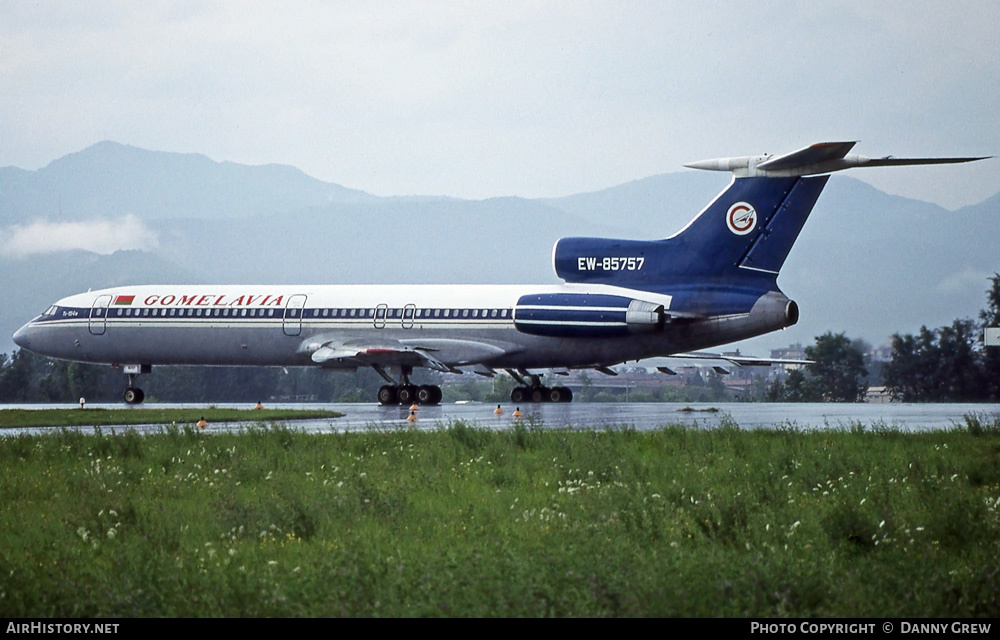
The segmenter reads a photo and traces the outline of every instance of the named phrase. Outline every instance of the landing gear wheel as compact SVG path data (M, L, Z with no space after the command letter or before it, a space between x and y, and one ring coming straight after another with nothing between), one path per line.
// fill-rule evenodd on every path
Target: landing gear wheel
M552 387L554 388L548 389L547 400L554 403L563 402L563 387Z
M521 403L528 401L529 397L528 392L529 390L525 387L515 387L511 392L510 397L512 402L516 404Z
M123 394L124 401L128 404L140 404L144 399L144 394L141 389L133 387L128 387Z
M403 385L399 387L397 394L398 402L402 405L411 405L416 400L417 392L417 388L412 385Z
M378 401L383 405L397 404L397 392L395 387L390 385L383 385L378 392Z
M531 390L531 402L544 402L549 391L547 388L542 387L538 387Z
M436 405L440 403L442 397L442 393L439 387L432 385L425 385L417 388L416 397L416 401L422 405Z
M573 394L571 389L567 387L557 387L561 394L560 402L571 402L573 398Z

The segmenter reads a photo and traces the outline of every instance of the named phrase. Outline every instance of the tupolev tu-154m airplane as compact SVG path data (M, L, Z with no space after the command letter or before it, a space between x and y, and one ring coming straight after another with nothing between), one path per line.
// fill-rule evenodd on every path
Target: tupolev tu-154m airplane
M776 276L832 172L850 168L969 162L983 158L869 158L849 153L855 142L819 143L784 155L721 158L687 164L690 168L733 172L733 181L684 228L667 239L648 241L572 237L559 239L553 249L554 270L563 285L499 285L125 286L64 297L14 333L14 343L35 353L62 359L122 367L128 379L124 402L141 403L144 395L134 379L157 365L245 365L344 368L373 367L387 382L377 393L381 404L439 403L440 387L410 383L415 367L455 373L467 371L490 376L503 369L519 381L511 396L512 402L572 400L570 388L542 386L538 370L591 368L610 373L609 366L631 360L674 355L746 339L796 324L799 307L777 287Z

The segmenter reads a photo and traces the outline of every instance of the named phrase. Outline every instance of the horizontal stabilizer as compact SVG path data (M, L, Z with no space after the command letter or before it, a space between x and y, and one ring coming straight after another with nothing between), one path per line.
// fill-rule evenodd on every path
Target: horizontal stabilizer
M778 156L774 156L762 163L758 164L758 168L772 171L787 170L824 163L844 158L855 145L856 141L836 142L818 143L802 149Z
M891 157L873 158L849 153L856 141L818 143L786 154L720 158L689 163L683 166L697 169L717 171L730 171L737 177L763 177L784 178L823 174L853 168L916 165L951 164L969 162L985 159L993 156L971 157L902 158Z

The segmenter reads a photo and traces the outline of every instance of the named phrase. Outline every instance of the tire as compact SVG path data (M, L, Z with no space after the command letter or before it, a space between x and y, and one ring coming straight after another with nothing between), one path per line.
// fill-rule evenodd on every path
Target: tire
M531 401L536 403L545 401L547 396L548 389L542 387L531 389Z
M512 403L522 403L528 401L528 390L524 387L515 387L511 392L510 396Z
M425 385L418 388L416 392L416 400L419 405L430 405L435 404L434 399L435 395L433 386L429 386Z
M140 404L144 398L143 392L139 389L132 387L128 387L123 394L124 401L128 404Z
M397 396L399 404L404 405L411 405L416 400L417 392L417 388L412 385L404 385L399 388Z
M384 405L397 404L397 395L396 388L390 385L383 385L378 392L378 400L380 404Z
M550 402L557 403L563 401L563 387L555 387L548 390L547 399Z

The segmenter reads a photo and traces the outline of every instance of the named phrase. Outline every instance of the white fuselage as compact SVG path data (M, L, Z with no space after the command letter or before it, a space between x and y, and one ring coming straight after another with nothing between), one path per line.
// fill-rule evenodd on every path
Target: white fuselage
M25 348L63 359L110 364L316 365L353 368L375 362L393 366L411 361L398 355L399 348L414 349L452 370L478 364L491 369L602 366L707 346L762 333L759 327L744 326L749 314L628 335L601 338L532 336L515 327L518 299L527 294L572 294L634 298L670 309L671 296L610 285L549 285L148 285L93 291L64 298L19 331L14 339ZM337 352L321 362L312 356L325 344ZM349 356L353 345L359 345L360 358ZM367 353L383 353L380 357L365 358Z

